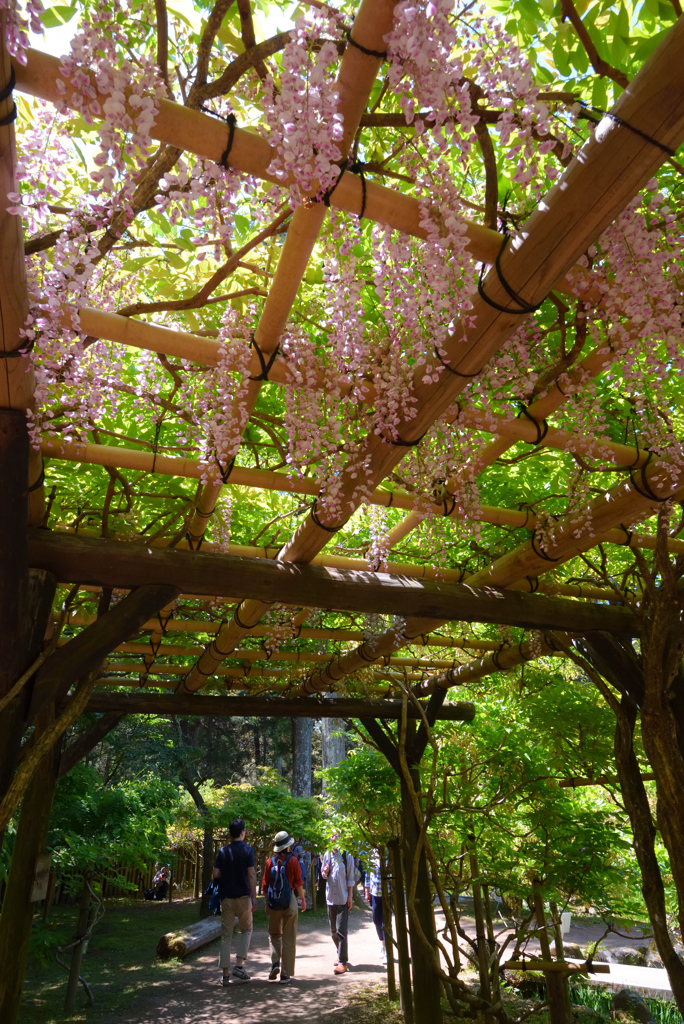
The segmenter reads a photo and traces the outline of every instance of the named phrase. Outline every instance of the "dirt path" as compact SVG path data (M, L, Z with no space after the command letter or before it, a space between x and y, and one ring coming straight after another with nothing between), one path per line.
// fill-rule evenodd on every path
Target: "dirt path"
M188 959L172 977L155 984L152 991L140 998L123 1013L110 1014L101 1018L99 1024L213 1024L234 1019L236 1014L244 1024L283 1024L308 1018L312 1020L326 1019L345 1006L349 989L362 984L383 982L386 968L379 963L379 944L369 909L355 907L350 915L349 951L351 970L341 978L333 974L335 948L326 927L327 922L321 913L300 915L297 947L296 976L289 985L269 983L267 977L270 966L267 932L263 927L255 929L246 967L252 976L250 983L222 988L218 958L218 942L213 943L206 951Z

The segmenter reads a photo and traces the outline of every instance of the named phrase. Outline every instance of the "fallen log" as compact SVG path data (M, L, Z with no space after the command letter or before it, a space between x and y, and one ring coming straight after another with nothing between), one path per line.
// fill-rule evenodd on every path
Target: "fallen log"
M161 937L157 946L157 955L164 959L176 958L182 959L190 953L210 943L219 938L221 930L221 916L212 916L196 922L180 930L169 932Z

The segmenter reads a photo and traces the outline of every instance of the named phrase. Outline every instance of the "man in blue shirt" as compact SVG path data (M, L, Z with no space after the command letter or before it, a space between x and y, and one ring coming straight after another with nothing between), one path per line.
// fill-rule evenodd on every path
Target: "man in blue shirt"
M247 982L250 978L243 966L249 949L253 927L253 913L256 909L256 875L254 849L245 843L245 821L238 817L230 823L231 843L222 847L217 854L213 875L219 882L222 927L221 932L220 965L223 971L223 985ZM231 975L230 966L231 943L236 920L240 931L236 946L236 963Z

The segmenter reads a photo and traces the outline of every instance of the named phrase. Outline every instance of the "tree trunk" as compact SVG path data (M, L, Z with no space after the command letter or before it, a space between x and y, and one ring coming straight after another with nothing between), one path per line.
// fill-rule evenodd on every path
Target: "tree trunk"
M90 922L90 914L92 897L87 877L84 876L75 938L81 940L73 947L64 1006L65 1013L70 1014L74 1012L78 988L82 962L85 950L84 936L87 934Z
M170 932L160 938L157 947L157 953L162 959L176 958L181 959L190 953L217 939L221 932L221 916L211 916L211 917L188 926L176 932Z
M292 796L303 797L310 797L312 793L312 750L313 718L296 718L294 722L294 753L292 791Z
M322 769L325 769L339 764L346 756L345 723L340 719L323 718L321 724ZM322 788L323 795L326 791L326 783L324 778Z
M480 982L480 994L482 998L491 1003L491 990L489 966L489 956L487 939L485 914L483 906L482 889L479 873L478 859L474 844L475 836L469 836L469 855L475 920L476 924L476 936ZM489 1015L485 1015L485 1020L490 1022L494 1019Z
M406 1024L414 1024L412 985L408 938L406 919L405 886L400 843L394 840L388 847L390 858L390 871L393 882L392 888L393 892L397 938L397 947L401 1004L401 1008Z
M616 763L623 801L629 817L634 839L634 847L642 879L641 889L659 954L666 970L679 1011L684 1015L684 965L675 951L668 929L664 887L660 869L655 850L656 827L653 822L649 802L633 747L633 731L636 720L636 708L628 698L623 697L618 712L614 746Z
M409 929L413 970L413 983L415 1002L415 1024L441 1024L442 1018L441 999L441 985L435 975L434 963L431 950L437 950L437 942L428 867L424 849L420 853L415 880L415 894L412 901L410 895L414 882L414 853L418 845L419 831L409 790L406 781L401 777L401 807L403 864L406 874L406 890L409 900ZM411 771L414 788L418 791L420 787L419 771L413 767ZM424 939L419 935L422 930Z
M567 976L559 972L544 971L551 1024L572 1024L572 1014L569 997L565 990L567 986ZM552 960L549 938L546 928L546 916L543 898L539 890L535 889L533 898L542 958L546 963Z
M200 918L205 918L210 915L209 904L210 897L207 893L207 889L211 882L213 875L213 865L214 861L213 852L214 845L213 838L213 828L211 823L204 825L203 841L202 882L202 897L200 907Z
M5 1024L16 1024L24 979L29 939L35 907L30 899L37 857L44 850L57 778L60 742L45 757L24 795L0 920L0 1020Z
M26 630L22 630L26 640L25 662L19 675L34 662L40 651L50 618L57 582L53 575L42 570L29 570L28 595L25 612L28 623ZM0 714L0 799L6 793L11 783L18 759L21 742L25 727L25 721L34 683L30 681ZM0 830L0 850L2 846L4 832Z

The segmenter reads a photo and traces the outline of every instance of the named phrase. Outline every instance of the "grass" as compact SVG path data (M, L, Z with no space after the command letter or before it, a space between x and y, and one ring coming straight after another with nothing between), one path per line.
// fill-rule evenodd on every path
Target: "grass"
M611 1011L611 1001L614 993L597 986L578 983L570 986L570 993L572 1004L588 1007L606 1017L610 1017ZM656 1024L682 1024L682 1017L673 1001L644 998L650 1009Z
M142 990L163 986L187 969L177 961L161 961L156 956L156 945L162 934L197 921L198 907L193 899L157 903L123 899L108 901L106 913L96 927L83 962L82 973L94 991L95 1005L91 1007L80 985L76 1012L68 1017L62 1012L68 974L54 960L56 945L65 945L73 939L78 911L76 906L54 908L46 925L37 917L33 927L19 1024L61 1024L84 1021L93 1024L106 1013L125 1010Z

